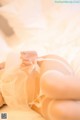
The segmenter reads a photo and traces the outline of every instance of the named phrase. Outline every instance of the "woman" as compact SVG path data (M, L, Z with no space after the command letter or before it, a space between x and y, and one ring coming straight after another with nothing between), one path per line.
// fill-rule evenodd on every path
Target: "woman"
M8 106L13 107L16 109L26 109L26 110L30 107L39 113L45 118L49 120L54 120L52 119L61 120L79 120L80 118L80 114L79 116L80 110L80 101L79 103L80 97L80 81L78 76L76 76L70 65L62 58L58 56L54 55L48 55L40 57L38 57L37 53L34 51L29 51L25 52L21 52L21 64L17 65L16 68L10 69L4 69L4 71L1 77L1 97L0 95L1 101L1 105L4 100Z

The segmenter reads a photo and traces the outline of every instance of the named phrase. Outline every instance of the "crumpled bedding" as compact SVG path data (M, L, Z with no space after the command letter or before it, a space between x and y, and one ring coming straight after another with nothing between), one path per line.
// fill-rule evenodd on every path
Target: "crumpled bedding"
M12 109L7 106L5 106L1 109L0 110L0 114L3 113L7 113L7 119L10 120L23 120L21 119L28 120L34 120L32 119L37 120L44 120L43 116L42 118L41 116L42 115L40 115L34 111L30 109L27 110L29 111L21 110L16 110Z
M80 33L80 12L77 11L80 11L80 6L70 5L67 4L67 7L66 5L58 6L60 5L55 5L49 2L47 3L44 2L46 0L43 0L43 3L44 11L43 11L45 20L47 25L47 29L42 30L40 29L36 30L30 29L25 28L26 24L26 20L24 19L24 25L22 21L18 21L21 20L22 20L22 18L29 18L28 22L32 16L33 17L34 12L38 10L37 9L33 10L32 10L30 18L28 14L25 10L23 5L23 7L21 7L23 2L23 0L22 0L21 5L17 4L17 10L18 11L22 9L23 10L18 13L17 11L16 13L16 9L13 6L13 5L8 8L9 6L5 8L5 6L0 13L2 14L7 18L10 23L11 27L15 30L15 32L19 38L20 41L26 40L27 38L27 42L25 44L28 50L32 48L33 49L38 51L39 55L41 55L51 53L56 54L63 57L70 63L76 74L80 74ZM12 109L7 106L4 106L4 107L0 109L0 113L7 112L8 116L8 120L23 120L21 119L28 120L43 120L43 118L39 115L31 110L24 112L26 111L16 111ZM2 40L3 38L4 37L0 36L0 61L5 60L4 53L6 57L6 55L9 51L9 50L6 45L4 40ZM40 15L36 24L38 21L38 26L40 27L44 27L43 22L45 23L41 15L39 11L38 15ZM20 46L19 45L18 49L25 49L24 45ZM27 13L28 17L25 17L25 14L23 14L24 10L26 14ZM16 41L15 36L12 40ZM14 48L15 52L17 49L15 46ZM37 4L39 9L40 11L39 5L40 4ZM33 27L35 26L35 22L34 21ZM41 18L41 20L39 23L39 18ZM51 7L47 7L48 4ZM43 26L40 26L40 23L43 23L41 25ZM37 16L36 13L34 18ZM36 5L35 3L36 1L33 3ZM45 5L47 6L44 7L44 4ZM33 24L34 19L33 22L32 20L31 20ZM30 7L29 10L31 10ZM29 23L29 24L30 26L31 24ZM24 4L26 5L25 2ZM12 6L12 9L9 8L11 8ZM9 42L10 38L8 41ZM6 48L5 50L3 49ZM27 8L26 6L25 8ZM33 9L33 7L31 8ZM28 23L27 24L28 27ZM49 8L51 9L48 9Z

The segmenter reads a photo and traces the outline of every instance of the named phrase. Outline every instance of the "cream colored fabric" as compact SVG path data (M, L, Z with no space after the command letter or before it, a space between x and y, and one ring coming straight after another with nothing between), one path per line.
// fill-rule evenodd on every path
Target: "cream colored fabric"
M6 59L7 53L13 48L9 49L8 46L9 44L9 47L13 46L15 47L12 49L15 51L20 50L18 51L25 50L37 50L40 56L41 55L50 53L54 53L59 55L65 58L71 65L75 72L78 70L79 66L80 55L79 57L80 52L79 48L76 48L80 46L80 5L76 4L77 5L69 4L57 4L52 0L44 0L40 1L36 0L24 0L25 1L24 3L23 0L15 0L13 0L14 4L10 3L12 4L7 5L2 8L0 8L0 14L4 16L8 21L10 26L14 29L16 35L13 36L9 38L5 37L0 31L1 38L0 36L0 61L2 61ZM11 120L15 119L16 120L20 119L29 120L33 120L31 119L37 120L42 119L41 117L36 115L35 113L30 112L24 113L26 112L11 111L11 109L10 108L6 110L6 108L2 109L1 108L0 112L7 111L9 118ZM14 46L14 43L15 43L15 45L18 43L22 43L18 46ZM31 18L35 17L34 18L34 19ZM3 0L6 1L8 0ZM27 4L27 8L26 6ZM36 29L35 27L36 25ZM4 44L3 42L4 40Z
M30 109L28 101L29 100L28 96L32 96L30 97L31 101L34 97L34 93L35 95L33 85L35 82L36 81L29 82L28 79L27 73L25 71L29 68L20 69L19 66L20 64L15 62L20 59L18 59L18 56L16 57L17 54L15 53L10 53L7 58L6 69L4 70L6 71L1 71L0 81L1 79L0 83L0 87L5 100L8 106L4 107L1 110L0 108L0 113L4 113L2 112L6 111L8 118L8 120L18 119L22 120L21 119L27 120L27 119L31 120L33 119L38 120L36 119L41 120L43 120L43 118L37 113ZM34 69L33 65L31 69L30 67L30 71L29 69L28 71L30 74L33 69ZM16 59L13 59L14 63L14 65L10 63L12 62L12 57ZM28 92L31 91L31 94ZM33 95L33 96L31 95L32 93ZM28 86L29 83L29 88ZM3 72L3 74L1 73ZM31 84L32 82L32 86ZM32 88L32 92L31 90Z
M27 99L27 88L26 90L27 82L27 77L25 72L20 70L19 69L18 67L17 69L8 71L5 73L3 75L1 80L2 80L1 86L1 90L2 94L4 97L5 101L7 104L8 105L11 107L15 107L13 108L20 107L20 108L23 107L24 108L25 106L25 110L28 106Z
M21 119L28 120L34 120L32 119L37 120L44 120L43 116L42 118L41 116L42 115L40 115L34 111L30 109L28 111L22 110L16 110L12 109L7 106L5 106L1 109L0 110L0 114L3 113L5 113L6 111L7 115L7 119L10 120L23 120Z

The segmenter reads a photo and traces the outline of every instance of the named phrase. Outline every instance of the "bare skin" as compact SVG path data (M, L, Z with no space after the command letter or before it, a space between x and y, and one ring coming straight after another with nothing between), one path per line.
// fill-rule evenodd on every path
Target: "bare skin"
M32 51L33 52L22 52L21 55L22 63L20 67L21 67L22 70L26 65L27 67L28 68L32 66L32 65L37 64L40 69L40 74L37 74L40 81L36 82L36 88L39 88L35 90L38 91L37 94L39 94L39 93L40 87L42 92L43 93L41 97L40 95L40 98L35 97L37 98L36 99L31 108L40 113L43 117L48 119L49 120L54 120L52 119L61 120L80 120L80 80L78 76L76 76L74 72L68 63L62 58L55 55L49 55L38 58L37 53ZM34 73L30 75L34 75L29 79L34 79L36 75ZM41 107L40 105L39 107L35 104L34 103L41 103ZM29 69L26 69L26 74L27 72ZM31 99L28 100L31 101ZM32 85L34 85L33 83ZM30 90L30 87L29 88Z
M0 63L0 78L1 76L4 71L5 66L5 62L1 62L3 63ZM2 107L5 103L4 99L1 92L0 93L0 107Z
M47 75L46 73L41 80L41 87L43 92L47 97L49 100L48 105L47 103L45 108L44 106L44 110L43 113L47 108L47 113L50 120L54 120L52 119L55 118L59 120L59 119L62 120L66 119L67 120L77 120L75 119L79 120L80 118L80 88L79 90L80 86L80 78L79 80L76 76L72 77L74 76L66 76L54 71L49 71L48 73L47 71ZM77 83L76 81L77 79ZM43 106L42 107L43 109Z
M42 116L50 120L56 119L57 120L65 120L63 119L70 120L79 120L80 118L80 114L79 116L80 110L80 80L78 76L75 76L74 72L68 63L63 59L55 55L49 55L41 57L45 59L47 58L51 58L54 60L52 61L49 60L45 61L38 61L38 63L40 67L41 70L40 79L41 77L40 82L41 89L44 95L39 101L37 98L36 102L40 102L41 99L42 105L42 106L38 108L36 105L33 105L32 108L41 114L42 114ZM58 61L56 60L59 60L63 62L64 64ZM57 65L58 63L58 67Z
M54 69L55 65L53 64L57 62L55 62L49 63L49 61L42 63L42 66L40 63L41 73L42 71L41 76L42 74L41 78L40 83L42 91L47 98L48 99L43 100L42 105L41 109L40 107L39 109L34 106L33 105L33 109L35 109L42 114L45 118L49 118L49 119L53 120L53 118L57 119L59 120L59 119L63 120L65 117L67 120L71 120L74 119L72 120L80 119L80 114L79 116L80 111L80 107L79 103L80 105L79 99L80 101L80 81L79 77L75 75L72 69L62 58L62 60L68 67L68 68L63 66L63 63L62 66L61 65L60 67L58 62L58 67L55 68L57 69ZM52 57L54 58L54 56L49 56L47 56L51 58ZM61 58L57 58L60 60L61 60ZM57 59L56 57L55 59ZM50 65L51 63L51 67ZM55 103L54 101L55 99Z

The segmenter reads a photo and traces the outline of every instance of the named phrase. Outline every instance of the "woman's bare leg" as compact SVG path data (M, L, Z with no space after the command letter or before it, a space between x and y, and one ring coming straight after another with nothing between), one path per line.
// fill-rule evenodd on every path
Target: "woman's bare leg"
M80 101L51 101L48 106L48 115L50 120L53 120L55 118L58 120L80 120Z
M42 104L38 111L44 116L42 117L44 117L49 120L54 120L52 119L57 120L80 120L80 81L79 77L73 76L71 76L65 75L57 71L52 70L47 72L42 76L41 81L41 89L43 93L46 97L46 99L42 100Z
M36 103L33 107L32 105L32 109L33 109L42 115L45 119L50 120L80 120L80 101L68 100L54 100L46 97L45 96L41 102L40 106L39 107L35 105L37 105Z
M80 79L74 75L73 76L67 75L65 75L57 71L51 70L45 73L44 74L41 79L41 89L42 91L47 97L55 99L66 100L72 100L70 99L76 100L80 100Z

